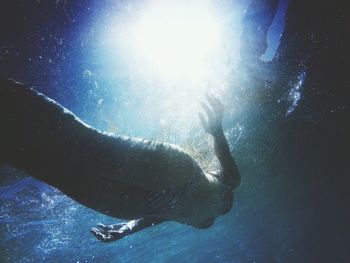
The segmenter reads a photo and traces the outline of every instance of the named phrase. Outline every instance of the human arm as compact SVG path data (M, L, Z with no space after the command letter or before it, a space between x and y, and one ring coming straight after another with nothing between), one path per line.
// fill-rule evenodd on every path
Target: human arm
M100 224L96 227L91 228L91 233L99 240L103 242L109 242L118 240L124 237L137 232L146 228L159 224L164 221L160 219L144 218L140 218L138 219L132 220L128 222L119 223L111 225L107 225Z
M238 169L235 161L230 152L229 146L223 131L222 125L222 121L223 117L224 107L222 103L219 99L214 96L207 95L207 99L209 103L209 105L202 103L203 108L206 112L207 118L205 118L203 114L200 114L200 119L204 128L207 132L213 136L214 142L214 146L215 152L222 168L223 176L222 182L226 185L233 189L239 186L240 182L240 177Z

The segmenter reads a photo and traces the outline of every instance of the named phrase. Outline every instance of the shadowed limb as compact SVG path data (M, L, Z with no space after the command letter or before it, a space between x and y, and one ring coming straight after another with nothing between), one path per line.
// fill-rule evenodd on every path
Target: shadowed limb
M115 241L146 228L157 225L165 220L153 218L140 218L126 222L109 225L98 224L97 227L92 227L91 232L97 239L103 242L108 242Z
M215 152L220 163L222 169L223 175L222 183L229 187L233 189L240 185L240 175L236 164L230 152L229 146L224 134L222 126L222 122L224 110L224 106L220 99L212 95L205 94L209 103L207 104L203 102L201 103L205 112L206 112L207 118L202 114L199 114L200 119L205 131L212 135L214 139L214 144Z

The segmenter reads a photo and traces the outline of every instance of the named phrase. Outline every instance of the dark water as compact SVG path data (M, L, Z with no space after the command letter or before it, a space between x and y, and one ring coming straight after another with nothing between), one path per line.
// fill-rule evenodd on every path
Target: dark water
M4 165L0 170L0 262L257 262L350 262L350 252L348 176L349 116L349 102L344 98L333 100L338 94L333 89L327 94L319 86L317 71L300 63L294 72L288 72L279 79L277 71L265 79L240 68L239 53L239 36L244 29L241 22L249 3L243 0L234 2L215 0L222 15L229 21L227 26L238 25L236 31L226 35L231 50L224 55L232 59L227 75L217 74L221 79L205 79L213 84L197 90L190 81L171 82L142 73L119 48L112 52L108 41L104 39L111 22L123 25L132 11L137 9L139 1L39 1L7 1L8 6L2 18L0 56L2 75L34 84L35 88L61 103L94 127L111 132L168 141L185 147L206 168L216 168L217 164L210 140L204 133L197 120L198 102L206 90L219 94L226 105L224 127L242 176L242 185L236 190L233 208L229 214L219 218L211 228L200 231L171 221L108 244L98 242L88 230L98 223L112 224L118 221L81 206L53 188L33 179L27 175ZM274 24L275 31L270 33L269 45L278 45L279 39L275 32L283 30ZM281 1L280 8L286 5L287 1ZM339 81L340 88L348 83ZM336 78L328 76L328 83ZM268 50L274 54L274 46Z

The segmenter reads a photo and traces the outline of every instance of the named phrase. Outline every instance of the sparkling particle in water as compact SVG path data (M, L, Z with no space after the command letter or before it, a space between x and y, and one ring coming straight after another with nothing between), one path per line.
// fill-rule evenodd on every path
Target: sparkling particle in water
M287 99L290 104L286 112L285 116L286 116L293 112L298 105L302 96L302 89L306 76L306 72L303 70L299 75L297 81L289 92Z

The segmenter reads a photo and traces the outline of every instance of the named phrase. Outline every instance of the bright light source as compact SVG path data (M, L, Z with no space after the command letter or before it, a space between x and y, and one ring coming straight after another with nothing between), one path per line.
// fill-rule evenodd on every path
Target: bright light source
M138 60L145 65L152 73L156 73L167 79L178 79L197 80L208 74L208 64L212 62L212 58L218 55L222 50L222 29L218 19L215 18L214 15L208 7L203 7L199 4L194 5L172 1L158 1L145 8L139 15L134 23L132 23L126 32L128 40L127 45L130 50Z
M121 112L130 119L125 119L126 127L132 126L134 130L142 131L145 136L155 132L160 140L159 131L170 131L177 136L165 140L177 143L189 137L188 132L193 131L193 125L199 124L197 113L201 110L198 102L205 97L205 93L209 92L224 98L228 87L232 85L234 68L238 65L239 55L239 38L241 31L241 24L242 14L233 1L177 0L132 0L128 1L112 1L118 4L115 12L111 12L102 19L98 16L96 22L98 51L94 57L95 63L99 66L100 78L108 80L109 87L111 87L111 96L118 98L118 106L115 111ZM147 129L153 124L159 122L159 127L154 126L153 131ZM118 127L124 126L119 122Z

